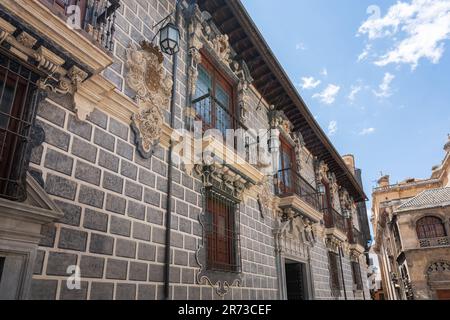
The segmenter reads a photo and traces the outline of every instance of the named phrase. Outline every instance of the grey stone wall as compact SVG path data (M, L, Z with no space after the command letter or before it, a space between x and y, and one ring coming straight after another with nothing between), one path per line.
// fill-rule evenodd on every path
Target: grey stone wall
M167 199L167 150L159 146L151 160L144 160L135 150L133 133L129 126L98 110L94 111L85 122L77 121L69 97L51 95L39 108L37 122L44 128L46 135L45 143L33 152L31 168L42 173L46 191L64 212L64 219L44 228L35 266L31 294L32 299L162 299L166 203ZM275 221L271 215L262 217L256 199L250 197L241 206L240 221L243 287L233 287L225 297L219 297L211 286L197 283L196 274L200 270L195 258L195 252L201 240L201 227L197 219L202 211L201 182L177 168L173 169L173 202L171 266L171 298L176 299L204 300L215 299L276 299L279 293L278 278L280 270L276 270L273 231ZM175 1L159 0L124 0L117 16L117 30L113 65L104 72L104 76L116 84L118 90L130 97L135 95L125 84L126 47L145 39L149 41L153 38L152 26L174 9ZM312 274L316 299L330 299L328 260L322 239L311 250ZM182 41L178 71L179 77L175 111L176 129L182 126L186 87L186 43ZM264 100L258 105L259 95L252 91L248 121L255 129L268 128L267 104ZM68 290L66 283L69 276L66 268L71 265L78 265L81 270L81 290ZM314 182L313 160L306 163L307 156L305 151L303 174L308 181ZM346 280L351 286L351 270L345 265ZM164 65L170 75L172 64L166 55ZM166 111L166 120L170 117Z

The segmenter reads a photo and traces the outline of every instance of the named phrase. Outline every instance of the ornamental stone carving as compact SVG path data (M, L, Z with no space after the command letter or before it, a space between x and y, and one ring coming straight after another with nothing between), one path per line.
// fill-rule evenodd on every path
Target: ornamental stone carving
M317 180L320 182L325 183L329 183L328 173L329 169L327 164L323 161L321 161L318 166L317 171Z
M260 190L258 193L258 203L261 215L263 218L269 215L269 210L273 210L274 208L274 197L272 193L270 183L266 177L259 185L260 186Z
M140 49L133 44L126 50L127 54L127 59L126 64L128 71L126 78L126 82L129 87L136 92L136 100L139 110L132 118L132 127L136 137L135 142L142 157L146 158L150 158L153 152L155 144L158 144L161 136L164 119L163 111L169 109L170 99L173 83L171 78L164 69L163 64L164 59L162 54L158 47L150 43L143 41Z
M204 200L208 192L218 193L226 197L229 202L234 204L235 208L235 221L239 221L240 210L239 208L240 204L243 200L245 191L252 187L252 184L236 173L231 170L226 166L219 164L201 164L195 165L194 171L203 182L202 195ZM199 216L199 222L202 228L203 238L196 253L196 260L200 267L200 271L197 274L197 282L200 284L206 283L214 288L219 296L225 296L229 291L230 287L237 285L242 285L242 273L218 271L208 269L207 264L207 259L208 251L206 235L207 229L208 213L204 210ZM202 207L206 208L205 199Z
M236 81L238 91L237 94L240 117L240 120L245 123L249 110L249 87L253 80L250 74L249 70L244 61L239 62L234 60L235 54L230 45L228 35L222 34L214 24L209 13L205 11L201 12L197 4L191 4L185 11L185 17L188 24L188 43L189 47L188 52L189 56L188 75L188 103L187 108L191 107L191 103L195 96L197 79L198 79L198 66L202 61L200 50L204 49L210 56L230 77Z

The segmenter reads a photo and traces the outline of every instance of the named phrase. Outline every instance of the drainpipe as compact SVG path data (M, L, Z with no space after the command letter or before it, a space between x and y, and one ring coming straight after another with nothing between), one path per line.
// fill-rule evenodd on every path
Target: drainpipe
M170 138L168 158L168 182L166 210L166 225L165 248L165 258L164 281L164 300L170 300L170 274L171 232L172 210L172 174L173 160L172 156L173 146L173 142ZM175 111L177 87L178 54L173 55L172 77L173 85L171 94L170 113L171 117L170 122L171 129L175 127ZM177 1L175 15L175 24L179 29L180 21L181 1Z
M339 253L340 263L342 279L344 294L345 300L348 300L347 295L345 284L344 272L343 270L342 253L342 248L339 248Z

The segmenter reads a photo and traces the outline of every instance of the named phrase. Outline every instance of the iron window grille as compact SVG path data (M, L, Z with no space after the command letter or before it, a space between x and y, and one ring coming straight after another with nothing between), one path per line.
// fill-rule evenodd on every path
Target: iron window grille
M206 224L205 229L206 237L207 257L206 266L208 270L213 271L240 273L242 272L240 244L240 237L239 228L240 224L239 217L239 204L225 195L209 187L206 193Z
M357 262L352 261L351 264L352 269L353 283L356 287L356 290L363 290L362 277L361 273L360 264Z
M26 172L28 168L31 153L30 144L33 132L33 126L36 115L37 107L38 103L42 97L42 92L38 90L37 83L40 76L22 63L20 63L8 55L4 55L0 53L0 197L15 201L24 201L26 198Z
M330 282L331 290L334 296L340 296L340 292L342 288L341 269L340 265L339 256L337 253L329 251L328 254L329 266L330 278Z

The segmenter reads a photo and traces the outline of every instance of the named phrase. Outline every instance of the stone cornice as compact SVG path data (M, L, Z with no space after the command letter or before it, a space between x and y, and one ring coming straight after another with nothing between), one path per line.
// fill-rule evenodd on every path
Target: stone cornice
M70 53L71 57L80 64L85 66L94 74L98 74L114 62L112 57L104 50L98 46L81 31L77 31L70 28L65 21L53 13L43 4L36 0L3 0L1 4L4 8L11 12L27 26L35 31L41 36L47 39L48 42L54 45L64 52Z

